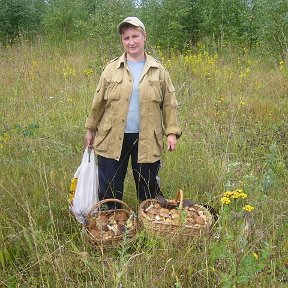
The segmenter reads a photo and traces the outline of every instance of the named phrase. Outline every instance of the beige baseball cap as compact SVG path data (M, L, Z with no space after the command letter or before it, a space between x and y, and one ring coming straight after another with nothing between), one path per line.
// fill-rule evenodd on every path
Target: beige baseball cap
M142 21L140 20L136 17L128 17L122 21L118 26L118 31L120 35L121 33L121 31L122 27L126 25L127 24L133 25L133 26L142 28L144 31L145 33L145 27Z

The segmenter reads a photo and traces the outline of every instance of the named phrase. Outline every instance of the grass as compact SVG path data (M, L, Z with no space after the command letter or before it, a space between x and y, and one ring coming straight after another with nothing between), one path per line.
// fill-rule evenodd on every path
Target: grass
M88 245L81 236L81 228L68 211L67 200L70 180L81 160L84 141L84 124L102 67L115 56L105 50L99 51L90 43L56 47L39 43L35 45L24 44L1 50L0 84L1 113L0 134L1 188L0 277L0 287L203 287L287 287L288 253L287 192L288 70L283 64L254 57L248 54L219 56L203 51L195 53L188 51L181 55L176 52L167 53L155 50L154 53L169 70L177 91L179 106L179 118L184 131L175 153L164 153L160 175L163 191L167 198L174 198L176 191L182 189L186 197L201 203L206 203L218 209L219 219L210 237L185 241L177 239L158 238L141 231L132 244L124 242L120 248L102 253ZM136 212L138 207L130 169L127 176L125 200ZM224 192L242 188L248 195L248 199L234 199L228 206L220 202ZM244 204L252 205L255 209L249 213L242 210Z

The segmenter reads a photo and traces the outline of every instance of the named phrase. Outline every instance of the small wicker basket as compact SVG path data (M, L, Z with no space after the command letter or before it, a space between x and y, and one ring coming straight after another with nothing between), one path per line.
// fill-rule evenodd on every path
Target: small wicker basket
M96 247L109 248L118 247L124 239L128 241L132 240L136 234L137 230L137 219L136 215L132 209L124 202L120 200L110 198L112 199L105 199L98 202L92 207L87 215L87 220L88 224L83 228L83 233L85 237L92 245ZM89 229L89 222L93 219L97 225L103 216L110 219L114 217L117 213L121 213L126 215L127 220L124 232L123 230L121 233L106 237L98 237L93 234ZM119 203L122 205L121 209L109 210L101 210L102 205L109 202ZM115 225L117 226L116 220Z
M150 207L156 204L157 202L159 207L159 202L155 199L150 199L146 200L141 203L139 208L138 215L139 221L141 225L147 232L160 236L179 236L185 239L203 235L206 235L210 231L214 221L214 217L213 216L208 209L201 205L197 204L193 204L187 207L183 207L183 202L184 198L182 189L176 195L175 200L167 200L167 203L172 206L175 206L178 212L178 216L176 221L158 221L157 219L149 217L148 216L145 211ZM205 223L201 225L196 223L192 224L187 222L185 216L185 212L190 207L199 211L203 211L200 213L205 216Z

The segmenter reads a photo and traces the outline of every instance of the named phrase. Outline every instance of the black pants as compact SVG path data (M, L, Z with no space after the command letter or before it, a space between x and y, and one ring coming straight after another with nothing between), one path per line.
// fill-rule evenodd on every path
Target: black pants
M129 160L131 156L132 170L137 192L137 196L140 202L147 199L154 198L161 193L158 181L157 182L159 167L160 169L160 161L156 161L155 163L137 163L138 153L138 141L139 133L125 133L123 143L121 154L119 161L112 159L103 157L98 155L99 186L99 200L110 198L114 198L122 200L124 187L124 181L126 174ZM108 207L112 209L114 205L111 201L112 205L108 203ZM117 208L121 206L116 205Z

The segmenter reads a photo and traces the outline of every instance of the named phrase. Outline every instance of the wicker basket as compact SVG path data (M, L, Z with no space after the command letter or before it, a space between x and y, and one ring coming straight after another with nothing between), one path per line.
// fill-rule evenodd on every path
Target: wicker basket
M120 200L116 199L105 199L98 202L92 207L87 216L88 224L83 228L83 233L85 237L92 245L96 247L109 248L118 247L121 243L122 240L131 241L136 234L137 230L137 219L136 215L132 209L124 202ZM125 226L127 231L122 231L122 233L107 237L96 237L90 232L89 227L89 222L93 219L97 223L99 223L101 216L103 219L103 215L110 219L120 212L127 216L128 220L130 225ZM109 202L120 203L122 207L121 209L109 210L100 210L102 205Z
M175 200L167 200L167 203L171 206L175 206L177 210L179 215L173 223L169 222L159 221L153 218L148 217L145 211L157 203L159 207L159 202L155 199L150 199L143 201L140 205L138 215L139 220L141 225L147 232L161 236L179 236L185 239L198 236L205 235L210 231L214 221L214 217L213 216L208 209L203 206L198 204L194 204L187 206L188 208L183 207L183 202L184 198L182 189L176 195ZM205 224L188 224L185 218L185 209L191 208L193 207L199 211L203 211L202 214L205 215Z

